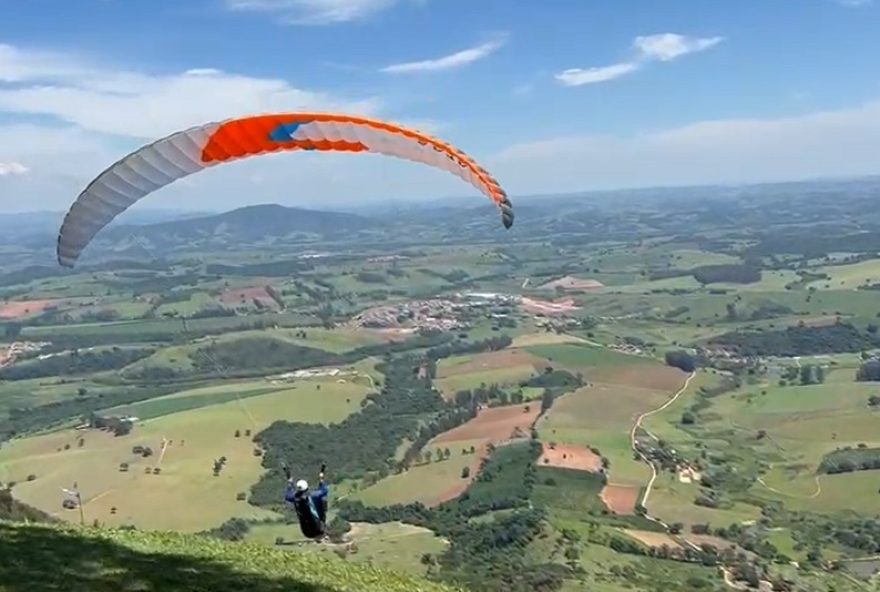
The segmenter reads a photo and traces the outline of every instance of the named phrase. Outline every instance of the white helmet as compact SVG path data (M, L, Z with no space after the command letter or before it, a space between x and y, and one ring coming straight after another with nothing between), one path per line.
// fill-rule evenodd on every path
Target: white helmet
M306 480L300 479L302 480L297 481L295 485L296 491L301 492L303 492L307 490L309 486Z

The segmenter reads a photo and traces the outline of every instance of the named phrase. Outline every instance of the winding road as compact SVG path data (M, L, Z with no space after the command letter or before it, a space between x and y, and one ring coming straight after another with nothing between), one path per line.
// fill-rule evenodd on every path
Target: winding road
M640 503L640 505L647 509L647 502L652 488L657 476L657 471L652 462L639 451L636 445L636 434L644 419L665 409L677 401L681 394L685 392L696 373L693 370L687 377L684 383L678 391L667 401L662 405L652 410L645 412L638 416L630 434L631 446L632 450L651 468L652 474ZM662 521L646 514L646 517L662 525L667 526ZM655 435L648 433L656 439Z

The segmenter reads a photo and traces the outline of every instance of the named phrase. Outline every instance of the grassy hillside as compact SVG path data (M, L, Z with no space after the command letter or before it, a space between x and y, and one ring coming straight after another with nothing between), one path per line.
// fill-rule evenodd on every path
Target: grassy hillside
M315 554L297 554L244 543L229 544L205 537L162 532L29 526L0 522L0 583L2 592L54 590L88 590L94 592L130 590L259 592L450 592L454 589L388 571L374 569Z

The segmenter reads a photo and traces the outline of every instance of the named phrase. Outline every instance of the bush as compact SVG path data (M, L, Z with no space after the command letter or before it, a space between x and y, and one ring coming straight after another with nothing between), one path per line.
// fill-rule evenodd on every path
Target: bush
M695 357L683 350L673 350L675 351L670 351L665 354L665 360L667 365L678 368L686 372L693 372L697 367L697 361Z

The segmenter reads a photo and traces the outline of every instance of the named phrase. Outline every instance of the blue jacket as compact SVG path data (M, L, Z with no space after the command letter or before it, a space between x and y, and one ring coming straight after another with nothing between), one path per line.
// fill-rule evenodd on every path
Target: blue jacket
M307 496L298 495L293 484L288 483L285 493L285 500L293 505L298 516L303 534L309 537L315 537L323 534L326 520L327 499L329 492L326 482L322 481L317 491L310 492Z
M322 481L317 491L310 492L309 496L312 502L316 505L320 502L323 502L328 496L329 492L329 488L326 482ZM293 483L288 483L285 493L285 501L292 503L296 501L296 490Z

